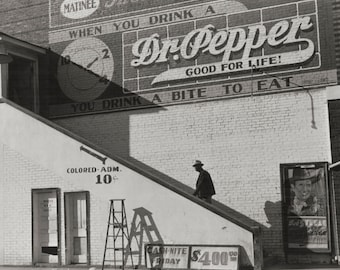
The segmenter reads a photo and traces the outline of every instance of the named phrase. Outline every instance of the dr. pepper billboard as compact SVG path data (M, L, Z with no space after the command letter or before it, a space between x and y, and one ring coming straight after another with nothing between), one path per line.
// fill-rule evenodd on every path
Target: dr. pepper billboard
M54 117L166 105L204 100L228 98L295 90L336 84L331 13L331 1L306 0L302 1L282 0L255 1L251 0L228 1L224 0L209 1L131 0L55 0L50 2L50 23L49 42L53 53L51 57L55 68L54 72L58 87L53 90L50 106L50 116Z

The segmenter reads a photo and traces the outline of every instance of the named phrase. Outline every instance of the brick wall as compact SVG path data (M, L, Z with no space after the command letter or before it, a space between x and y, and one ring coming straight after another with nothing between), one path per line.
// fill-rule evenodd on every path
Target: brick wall
M48 37L47 33L49 28L49 5L48 0L13 0L9 1L2 1L0 8L0 24L1 26L0 31L15 37L32 43L37 45L44 46L48 46Z
M3 223L5 227L4 242L4 263L9 265L15 262L19 265L27 265L32 263L32 220L31 197L31 189L38 188L49 188L58 186L61 179L47 170L40 167L32 161L26 158L20 154L4 146L4 150L3 154L4 158L4 190L5 190L3 199L5 207L3 208L4 214L4 219ZM13 218L13 212L18 218ZM61 239L63 245L63 239Z
M81 184L59 175L55 172L42 166L5 145L3 145L3 152L0 156L4 159L3 190L4 190L2 198L3 202L1 209L4 218L0 223L3 228L3 242L0 244L3 248L3 257L0 265L32 265L32 259L32 189L39 189L58 188L61 190L59 199L60 207L60 245L61 263L65 265L65 237L64 192L74 192L91 189L88 184L84 189ZM100 265L102 260L104 244L103 238L105 237L106 231L108 211L107 205L108 199L94 196L91 190L90 194L91 218L90 223L91 232L90 236L91 250L91 264Z
M314 104L312 112L310 98L306 91L206 102L175 106L170 106L155 110L147 110L102 114L57 120L57 123L114 153L125 157L137 163L146 165L150 171L163 173L193 187L197 176L192 167L194 160L199 159L205 163L205 167L212 175L217 192L216 199L264 225L265 254L283 258L283 252L281 214L281 188L279 167L282 163L330 161L330 150L327 103L324 89L311 91ZM315 116L316 129L311 127L313 112Z

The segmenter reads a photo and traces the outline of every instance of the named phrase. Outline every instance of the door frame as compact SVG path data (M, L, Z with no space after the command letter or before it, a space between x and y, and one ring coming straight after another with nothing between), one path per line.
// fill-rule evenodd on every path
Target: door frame
M67 206L67 202L68 198L67 197L73 194L85 193L86 205L86 232L87 248L87 252L86 261L85 265L90 265L91 261L90 250L90 200L89 191L76 191L72 192L64 192L64 220L65 240L65 261L66 265L71 265L71 257L69 254L68 250L70 250L68 244L69 244L68 237L69 231L67 227L68 222Z
M39 189L32 189L31 192L31 220L32 240L32 265L42 264L46 264L45 263L34 262L35 257L34 250L34 245L35 241L34 239L35 235L34 230L35 221L34 210L34 194L44 193L49 192L55 191L56 193L57 207L57 234L58 254L58 261L57 265L61 265L60 238L61 240L60 233L61 233L60 226L61 222L60 209L60 188L43 188ZM49 265L54 265L53 263L49 264L50 263L46 263Z

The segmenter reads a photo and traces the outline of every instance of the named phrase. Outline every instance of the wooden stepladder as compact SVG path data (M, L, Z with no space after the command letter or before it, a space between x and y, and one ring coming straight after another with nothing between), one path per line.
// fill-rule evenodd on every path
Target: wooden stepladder
M164 242L160 233L152 216L152 213L146 209L141 207L134 209L134 215L132 219L130 234L130 245L129 249L130 250L126 249L126 253L134 256L138 258L138 263L136 263L136 267L140 267L143 266L142 260L145 244L163 244ZM125 258L125 264L127 261L128 257Z
M126 256L130 256L131 260L132 268L133 266L133 260L131 252L125 252L131 250L130 243L130 239L127 221L125 208L124 199L111 199L110 202L110 206L106 238L105 242L105 246L102 264L102 270L103 270L107 262L114 266L114 268L120 268L124 270L127 260Z

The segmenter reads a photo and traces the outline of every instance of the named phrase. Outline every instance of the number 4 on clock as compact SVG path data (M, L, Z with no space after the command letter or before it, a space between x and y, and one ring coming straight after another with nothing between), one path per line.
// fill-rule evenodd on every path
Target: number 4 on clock
M70 55L64 55L66 56L61 56L61 65L65 65L70 64L71 60L71 59Z

